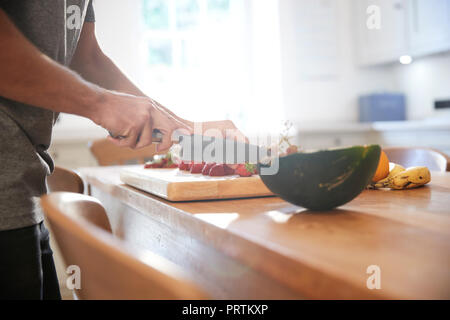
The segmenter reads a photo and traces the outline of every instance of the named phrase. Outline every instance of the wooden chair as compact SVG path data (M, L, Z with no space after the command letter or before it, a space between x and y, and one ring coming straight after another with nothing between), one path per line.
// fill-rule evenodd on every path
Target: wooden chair
M61 191L78 193L82 194L84 191L84 186L83 181L79 175L76 172L56 166L54 171L51 175L47 177L48 192L56 192ZM63 280L66 276L66 266L62 258L61 251L53 236L53 230L48 225L47 219L44 220L51 234L50 238L56 270L60 281L60 288L63 299L72 299L73 292L68 290L64 285Z
M151 253L130 247L122 241L112 236L111 229L106 213L100 202L90 196L72 193L59 192L43 196L41 200L42 207L48 218L67 264L79 266L81 271L81 289L77 290L77 296L83 299L204 299L205 295L189 282L177 266L161 257Z
M421 147L387 147L383 148L389 159L389 161L397 163L402 165L406 167L417 166L427 166L430 170L435 171L442 171L440 172L450 171L450 157L447 155L437 150L429 148Z
M146 160L150 158L156 154L156 145L151 145L147 147L135 150L130 148L124 148L118 147L108 140L106 139L103 139L92 142L90 145L90 149L92 153L98 162L100 166L119 165L124 165L128 161L136 161L140 164L144 164Z
M61 191L79 193L83 194L84 190L84 185L83 181L79 175L75 172L61 167L56 166L54 171L51 175L47 177L47 183L49 192L56 192Z

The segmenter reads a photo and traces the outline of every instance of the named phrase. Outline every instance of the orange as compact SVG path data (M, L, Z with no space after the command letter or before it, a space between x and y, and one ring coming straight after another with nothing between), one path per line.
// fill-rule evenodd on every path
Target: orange
M387 156L384 151L381 151L380 158L377 169L372 179L373 183L381 180L385 178L389 175L389 160Z

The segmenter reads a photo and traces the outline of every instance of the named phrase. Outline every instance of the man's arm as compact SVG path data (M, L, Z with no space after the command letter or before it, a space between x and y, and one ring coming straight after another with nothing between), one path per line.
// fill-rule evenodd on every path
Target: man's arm
M0 95L9 99L54 111L74 114L89 118L106 129L118 135L126 136L126 139L113 141L119 146L143 147L151 143L153 125L169 136L172 131L178 128L184 128L185 124L181 123L169 114L155 107L150 99L119 93L104 89L85 80L74 72L52 60L41 52L24 37L11 21L4 11L0 9ZM163 143L163 148L169 147L171 142L166 139Z
M98 43L95 34L95 22L86 22L83 26L75 53L71 63L70 68L80 74L85 79L90 82L94 83L106 89L113 90L138 96L145 96L143 92L139 90L103 52Z
M100 88L85 81L75 73L55 62L43 54L26 39L14 25L5 13L0 9L0 94L4 97L17 101L56 111L71 113L90 118L93 118L94 108L104 92Z

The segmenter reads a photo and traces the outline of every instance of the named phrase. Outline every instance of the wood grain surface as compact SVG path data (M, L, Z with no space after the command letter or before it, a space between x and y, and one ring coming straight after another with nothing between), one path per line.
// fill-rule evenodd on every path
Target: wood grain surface
M122 181L129 185L171 201L184 201L237 198L260 197L273 195L271 191L265 186L259 176L255 176L242 178L238 176L212 177L199 174L194 174L176 169L144 169L143 166L129 166L120 171L120 176Z
M115 233L130 242L158 253L181 266L194 275L200 285L216 298L254 298L283 299L287 298L344 299L450 299L450 173L432 172L432 182L423 188L400 191L366 190L354 200L336 210L325 212L312 212L290 204L276 197L214 201L182 202L173 203L125 185L119 180L120 167L88 168L80 170L95 197L99 198L106 207ZM369 277L367 268L373 265L380 267L381 289L368 289L366 284Z

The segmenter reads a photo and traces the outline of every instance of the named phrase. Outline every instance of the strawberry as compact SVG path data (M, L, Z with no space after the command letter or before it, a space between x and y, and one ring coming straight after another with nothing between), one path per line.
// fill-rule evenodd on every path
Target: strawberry
M186 171L187 169L188 164L184 161L181 161L180 166L179 164L179 169L183 171Z
M212 167L216 165L216 163L209 163L205 164L202 170L202 174L205 175L209 175L209 173Z
M164 161L164 168L178 168L178 165L173 161L171 157L165 159L168 161ZM170 153L167 155L170 156Z
M224 167L225 175L233 175L235 174L235 170L229 166L225 164L224 163Z
M210 176L214 176L218 177L219 176L223 176L225 175L225 171L224 166L223 164L215 164L210 170L209 174Z
M181 170L186 171L190 171L193 164L193 162L182 161L179 167L180 169Z
M196 163L192 165L190 172L193 174L198 174L202 173L203 168L205 164L206 163Z
M144 167L145 169L154 168L177 168L178 164L174 162L171 152L166 153L168 154L162 155L156 155L154 156L152 161L147 162ZM182 162L180 165L184 165Z
M238 166L237 170L236 168L236 173L240 175L242 177L249 177L256 173L256 166L252 164L246 163Z
M156 168L162 168L163 166L163 161L162 163L161 159L155 159L157 160L150 161L146 163L144 167L145 169Z

